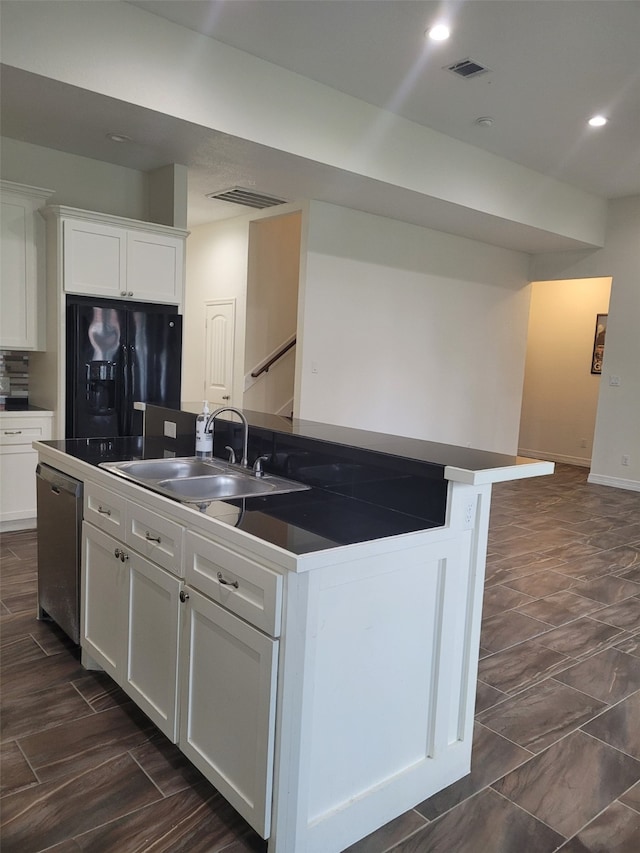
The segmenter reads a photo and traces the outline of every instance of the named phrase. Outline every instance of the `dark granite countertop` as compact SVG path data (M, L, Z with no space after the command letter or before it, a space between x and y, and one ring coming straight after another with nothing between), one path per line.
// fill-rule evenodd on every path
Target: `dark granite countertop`
M367 500L367 484L358 483L358 497L312 486L308 491L231 501L214 501L208 505L205 514L299 555L344 545L357 543L440 526L443 521L434 521L406 512L381 506ZM42 443L89 464L98 465L103 462L162 457L167 444L161 439L135 437L50 440ZM193 456L192 439L177 455ZM377 485L374 481L370 486L374 494ZM404 485L407 478L401 478Z

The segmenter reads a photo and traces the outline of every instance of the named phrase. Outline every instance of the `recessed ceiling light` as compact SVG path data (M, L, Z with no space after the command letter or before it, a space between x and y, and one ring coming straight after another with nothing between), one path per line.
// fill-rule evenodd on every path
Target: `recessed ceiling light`
M589 126L594 127L601 127L607 124L608 120L607 118L601 115L595 115L588 120Z
M429 39L436 41L446 41L450 36L450 28L445 24L437 24L427 30L426 34Z
M106 138L113 142L117 143L121 143L132 142L131 138L123 134L116 133L112 132L106 133Z

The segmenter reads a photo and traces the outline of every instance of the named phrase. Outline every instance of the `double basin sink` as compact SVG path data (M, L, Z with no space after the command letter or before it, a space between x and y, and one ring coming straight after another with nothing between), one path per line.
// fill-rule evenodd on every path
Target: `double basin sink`
M307 490L309 486L265 473L258 477L251 469L217 459L203 459L196 457L177 458L100 463L100 466L119 476L143 486L153 491L186 503L204 504L218 500L227 500L274 495L303 490Z

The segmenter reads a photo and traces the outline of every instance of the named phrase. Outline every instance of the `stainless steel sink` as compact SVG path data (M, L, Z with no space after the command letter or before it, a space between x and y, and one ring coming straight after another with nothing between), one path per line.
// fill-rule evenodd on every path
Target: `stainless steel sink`
M114 463L102 463L102 467L108 468L121 476L137 480L161 480L188 477L208 476L214 473L225 471L224 466L194 457L181 458L145 460Z
M297 482L267 474L258 477L252 470L218 460L204 460L194 457L181 458L100 463L100 466L119 476L146 487L151 490L186 503L204 504L217 500L227 500L272 495L309 489L310 487Z
M279 487L276 478L257 478L250 476L243 476L221 474L210 476L181 478L162 481L157 486L169 492L182 500L198 502L228 498L250 497L287 491L291 490L289 485Z

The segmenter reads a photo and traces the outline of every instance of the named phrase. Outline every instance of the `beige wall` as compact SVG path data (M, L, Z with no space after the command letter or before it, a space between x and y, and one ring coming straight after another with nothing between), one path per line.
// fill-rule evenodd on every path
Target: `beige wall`
M606 278L537 282L532 284L519 445L519 454L586 466L590 465L601 376L590 373L596 315L608 312L611 279Z
M639 195L610 201L605 246L602 250L544 254L532 258L531 279L538 280L597 277L612 277L607 333L607 340L597 415L590 481L640 491L640 199ZM619 377L620 381L616 386L609 383L609 376ZM629 465L622 465L623 457L629 457Z
M248 387L251 378L248 374L262 361L273 354L288 340L296 334L300 256L301 212L281 216L275 216L252 222L250 226L245 349L245 382L244 407L252 410L280 414L284 406L290 414L294 391L295 348L291 350L266 373L262 374Z

